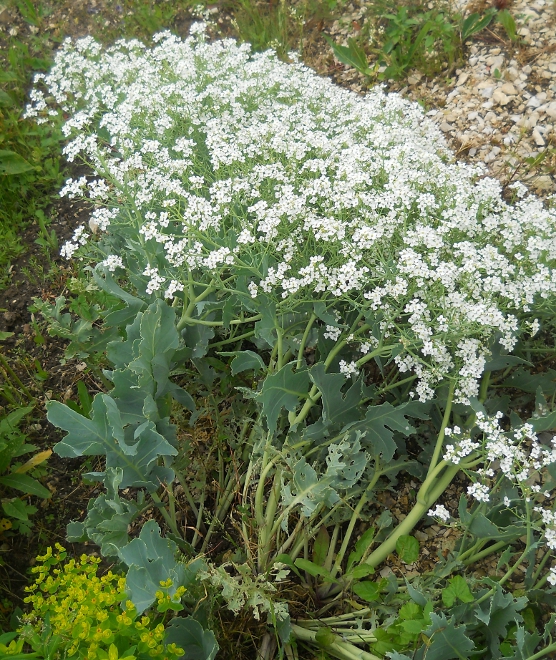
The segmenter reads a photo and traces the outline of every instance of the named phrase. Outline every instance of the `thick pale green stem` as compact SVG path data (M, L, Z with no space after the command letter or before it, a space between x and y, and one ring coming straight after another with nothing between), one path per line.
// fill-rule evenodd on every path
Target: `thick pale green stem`
M436 482L436 476L432 482L427 478L420 488L417 498L417 502L404 520L397 526L383 543L371 553L364 563L376 567L385 560L387 556L395 550L396 544L399 537L410 533L419 521L427 511L442 494L446 489L459 471L459 466L447 466L441 477Z
M507 546L509 542L505 541L500 541L476 553L467 557L465 552L460 558L460 560L466 566L470 565L491 554Z
M445 434L445 430L448 425L451 413L455 386L455 381L450 383L446 406L440 431L438 436L437 441L430 464L427 476L436 468L442 450Z
M536 653L528 657L526 660L541 660L539 659L547 656L552 653L556 652L556 643L553 643Z
M348 642L343 642L338 636L333 643L326 646L326 653L340 660L381 660L380 658L367 652ZM312 631L292 623L292 632L295 638L302 641L318 645L316 641L317 631ZM365 641L371 641L370 639Z

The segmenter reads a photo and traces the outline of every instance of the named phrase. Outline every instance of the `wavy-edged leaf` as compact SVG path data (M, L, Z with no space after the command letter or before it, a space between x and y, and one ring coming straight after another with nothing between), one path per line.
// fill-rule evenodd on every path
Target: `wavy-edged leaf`
M250 370L260 371L266 369L266 365L260 355L250 350L241 351L219 352L218 355L229 356L235 356L231 363L231 370L233 376L243 371Z
M195 579L195 575L204 565L201 560L197 560L188 566L176 559L177 545L169 539L160 537L160 529L156 521L150 520L143 527L139 536L118 551L118 556L128 567L126 585L131 599L138 611L142 612L150 606L156 599L156 593L160 588L160 581L172 580L172 585L169 589L168 594L172 597L179 586L187 586Z
M322 416L325 425L344 426L360 418L359 406L361 399L362 380L358 379L344 394L341 389L346 385L346 377L342 374L336 373L326 374L324 363L320 362L309 369L310 380L318 387L322 397Z
M439 615L433 612L429 615L433 624L423 633L430 639L430 644L426 653L427 660L462 660L469 657L470 652L475 649L475 643L465 634L466 630L466 626L455 626L453 619L447 620L444 614Z
M269 376L265 379L261 390L256 396L262 407L262 413L266 417L269 430L272 434L276 431L278 418L282 409L285 408L291 412L295 410L301 400L307 397L307 391L309 383L309 376L306 370L295 372L293 370L294 363L288 363L276 373Z
M361 432L361 442L364 448L368 448L376 455L381 454L386 464L392 459L397 448L394 439L395 431L407 436L415 432L415 428L410 424L407 418L411 417L421 419L428 419L426 412L428 405L417 402L410 402L394 407L389 402L376 406L369 407L364 420L351 425L348 430L352 431L357 430Z
M123 468L123 477L121 488L132 487L158 487L162 478L173 478L173 474L156 464L161 457L169 458L176 455L177 451L164 437L160 435L152 421L146 421L136 428L129 427L124 430L122 418L115 402L109 395L99 394L94 398L91 410L91 419L86 418L67 406L55 401L47 405L47 416L50 422L68 432L65 438L54 447L54 452L63 457L76 457L86 455L106 455L106 467ZM103 473L89 475L93 478L103 478Z

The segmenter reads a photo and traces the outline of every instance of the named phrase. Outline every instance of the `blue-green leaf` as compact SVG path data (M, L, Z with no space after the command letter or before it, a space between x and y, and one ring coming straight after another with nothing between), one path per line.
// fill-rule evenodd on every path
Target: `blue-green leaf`
M466 630L465 626L455 626L452 619L448 621L444 614L438 615L432 612L430 615L432 623L430 627L425 631L425 635L431 640L426 655L427 660L462 660L469 657L469 652L475 648L474 642L465 635Z
M278 418L282 409L285 408L289 411L294 411L301 400L307 397L307 391L309 383L309 378L307 370L293 372L293 362L282 367L278 372L267 377L264 382L261 390L256 397L262 406L262 413L266 417L269 430L272 434L276 431Z
M260 355L250 350L241 351L219 352L218 355L229 356L235 356L231 363L231 367L232 375L248 370L253 370L258 371L266 369L266 365Z
M174 617L166 630L165 643L168 644L173 643L184 649L185 653L181 656L181 660L213 660L219 649L216 639L212 631L204 629L199 622L191 618Z

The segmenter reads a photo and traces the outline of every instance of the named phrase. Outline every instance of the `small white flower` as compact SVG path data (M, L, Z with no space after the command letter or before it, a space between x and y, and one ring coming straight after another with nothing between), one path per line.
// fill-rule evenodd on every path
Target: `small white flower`
M99 266L106 267L109 272L115 272L116 268L125 268L121 257L114 255L110 255L100 263Z
M438 518L446 523L450 519L451 515L444 505L437 504L435 508L428 511L427 515L431 517Z
M468 495L474 497L477 501L482 502L489 502L489 490L487 486L479 483L475 483L468 487L467 491Z
M352 362L348 363L344 360L339 361L339 369L340 373L344 374L347 378L359 375L359 370L356 363L352 361Z

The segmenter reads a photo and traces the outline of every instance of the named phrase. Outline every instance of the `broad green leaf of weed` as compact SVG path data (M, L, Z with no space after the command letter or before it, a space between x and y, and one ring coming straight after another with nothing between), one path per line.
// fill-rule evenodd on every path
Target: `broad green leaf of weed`
M318 565L311 561L301 558L295 560L295 565L298 569L306 572L310 575L314 577L320 577L327 581L331 581L331 577L329 571L323 567Z
M350 554L348 558L348 570L355 564L361 561L363 557L367 554L375 536L376 532L375 527L369 527L357 541L354 549Z
M442 602L448 607L452 607L457 600L458 600L464 603L468 603L473 602L474 598L465 579L461 576L457 575L450 579L448 586L442 590Z
M313 562L319 566L324 566L328 552L330 541L330 536L324 524L319 530L313 545Z
M495 11L488 11L481 17L479 13L473 13L466 17L462 25L461 36L463 42L467 40L468 38L481 31L489 25L495 15Z
M364 582L359 582L353 585L353 589L354 593L367 602L372 602L380 600L380 586L378 583L370 581L362 581Z
M0 175L4 175L8 176L20 174L36 169L36 168L27 161L21 156L15 152L8 150L0 150Z
M401 535L396 542L396 551L401 561L407 564L411 564L418 560L420 547L419 542L415 537L408 535Z
M10 501L8 500L2 502L2 507L6 515L21 521L29 521L29 515L36 513L37 509L33 506L27 504L21 500L16 498Z
M0 477L0 484L13 488L27 494L46 499L51 497L51 492L38 481L32 477L26 474L17 474L13 473Z
M497 13L497 19L502 25L511 41L517 41L519 38L517 34L517 27L514 19L511 13L507 9L503 9Z
M340 62L349 66L353 67L361 73L365 75L371 75L372 71L369 67L367 57L363 49L359 47L354 39L348 39L348 46L342 46L334 42L331 38L326 35L323 35L324 37L331 47L335 56Z

